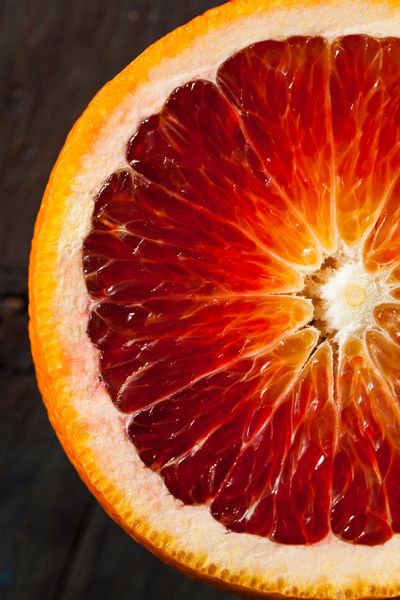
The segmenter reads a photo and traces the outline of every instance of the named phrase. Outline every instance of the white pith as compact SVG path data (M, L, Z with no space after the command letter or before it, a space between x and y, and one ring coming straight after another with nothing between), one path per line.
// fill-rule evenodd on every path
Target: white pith
M373 310L382 300L383 296L382 291L385 281L370 276L363 268L362 264L349 262L338 268L325 283L321 285L320 294L326 306L324 317L330 330L335 333L339 341L344 341L349 335L360 333L373 323Z
M314 318L319 325L322 335L334 341L341 348L346 339L353 335L361 336L367 328L377 326L374 317L374 309L381 304L387 302L395 302L391 294L392 286L387 283L388 276L387 272L370 273L365 269L359 247L350 249L342 244L338 252L329 258L333 266L327 265L309 276L306 290L314 301Z
M194 78L202 77L213 80L219 64L237 50L262 39L286 37L290 35L319 34L331 38L350 33L367 33L379 36L400 34L400 12L383 5L372 6L361 2L338 2L334 7L319 6L280 10L276 13L258 14L207 35L176 58L168 59L152 71L148 81L120 106L99 136L98 141L85 158L72 195L67 200L64 234L60 239L60 261L56 268L59 285L54 300L58 321L54 324L59 339L64 339L65 349L73 364L69 384L71 398L81 420L90 433L88 444L96 455L103 474L121 490L139 518L149 523L155 530L171 534L177 545L187 552L206 557L208 563L235 573L243 572L273 582L284 580L287 584L282 593L296 587L321 588L329 584L337 588L337 598L343 598L347 588L354 588L355 582L363 581L367 591L369 585L387 586L390 595L390 586L400 582L400 536L396 536L379 547L367 547L348 544L331 535L318 544L301 547L280 545L255 535L230 533L211 516L206 506L184 506L169 494L161 478L143 465L132 444L125 435L126 417L116 410L104 388L98 381L98 356L86 333L89 301L83 276L81 251L82 241L89 230L94 198L104 180L115 170L126 166L124 154L127 140L142 119L159 110L174 88ZM328 307L325 317L340 338L349 333L349 306L337 311L338 292L331 282L355 284L365 288L367 299L354 322L361 331L369 322L372 308L379 294L387 292L380 281L367 279L355 261L350 268L345 265L322 286L321 290Z

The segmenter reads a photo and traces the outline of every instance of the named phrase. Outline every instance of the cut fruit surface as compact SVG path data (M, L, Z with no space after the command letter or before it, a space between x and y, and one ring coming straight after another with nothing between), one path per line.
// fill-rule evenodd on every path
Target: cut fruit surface
M128 433L144 463L161 475L172 494L187 504L208 503L212 514L232 530L267 536L284 544L312 543L323 539L329 531L354 543L378 544L397 533L397 514L392 514L386 480L372 465L353 472L361 454L376 453L380 444L348 424L348 419L373 420L372 390L378 386L373 367L365 367L365 354L344 363L349 336L363 331L376 315L376 323L397 332L392 315L380 305L386 290L370 263L384 268L397 260L397 222L396 187L385 203L385 195L392 184L394 168L384 164L395 159L397 138L380 140L379 119L392 117L384 110L392 96L400 41L352 35L331 42L319 37L293 37L283 42L265 40L240 51L217 69L216 84L199 79L175 90L160 112L146 119L128 143L126 157L133 170L114 173L96 198L91 231L84 242L83 255L88 290L95 303L90 313L88 333L100 352L101 375L114 402L124 412L134 412ZM301 399L311 373L300 371L307 357L301 348L280 358L269 347L295 338L286 336L312 319L312 308L302 294L302 273L311 271L326 280L313 295L325 304L319 309L328 326L321 333L339 343L340 371L332 375L332 360L317 360L319 379L314 375L314 402L325 416L315 415ZM377 222L366 243L358 248L359 261L352 259L344 245L358 241L375 218ZM319 271L322 253L336 260L335 267ZM319 445L302 430L315 430L314 418L321 427ZM283 400L288 380L299 399ZM364 393L371 405L359 412L357 403ZM317 478L321 498L315 504L312 479ZM375 423L380 437L385 437L387 422ZM309 482L309 497L305 497L298 482ZM364 376L351 366L355 361L367 369ZM355 131L362 132L357 148L352 147ZM391 369L387 363L384 372L390 383Z
M50 181L37 226L31 260L31 337L39 381L56 431L85 481L110 513L133 536L169 562L198 577L245 592L328 598L392 596L400 592L400 247L399 202L400 116L400 9L385 3L356 3L350 11L340 2L306 3L301 7L236 0L202 17L152 47L98 95L71 134Z

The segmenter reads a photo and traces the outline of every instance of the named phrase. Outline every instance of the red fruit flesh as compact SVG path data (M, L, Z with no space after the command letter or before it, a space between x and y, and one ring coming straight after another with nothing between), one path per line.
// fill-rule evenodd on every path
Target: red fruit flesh
M376 328L343 344L334 370L333 352L328 340L317 346L316 330L303 327L313 319L310 302L300 296L303 272L317 271L325 255L334 253L338 235L350 246L361 241L365 267L372 273L387 269L398 285L400 239L398 186L394 178L399 166L400 41L356 35L329 42L317 37L260 42L237 53L218 68L216 83L195 80L174 91L161 111L145 120L127 144L127 168L112 175L96 197L91 228L83 247L84 271L91 304L88 334L99 351L100 371L113 403L130 417L127 433L145 464L161 475L170 493L187 504L208 504L212 515L230 530L260 535L284 544L312 544L331 533L350 543L373 545L381 543L400 531L400 497L396 483L400 477L400 388L399 303L386 303L375 308Z

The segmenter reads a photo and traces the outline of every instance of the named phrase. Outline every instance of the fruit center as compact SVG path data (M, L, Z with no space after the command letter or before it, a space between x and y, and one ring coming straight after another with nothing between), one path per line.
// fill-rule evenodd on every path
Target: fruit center
M310 276L306 286L306 295L312 299L314 307L315 323L320 330L323 337L333 340L338 343L344 342L348 336L360 334L368 327L373 326L374 322L373 316L375 307L385 301L390 301L389 290L385 278L380 275L367 272L362 261L357 257L340 256L336 258L329 257L318 271Z

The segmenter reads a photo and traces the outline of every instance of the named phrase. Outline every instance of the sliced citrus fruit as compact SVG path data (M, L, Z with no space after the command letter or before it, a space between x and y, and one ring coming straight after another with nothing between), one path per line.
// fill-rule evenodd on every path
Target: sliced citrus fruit
M400 161L400 13L397 3L363 0L348 5L339 0L303 3L236 0L204 15L152 46L98 94L72 131L52 173L36 225L30 268L30 334L39 383L55 430L77 470L107 511L134 537L166 561L194 576L240 593L323 598L389 597L400 593L400 191L398 174Z

